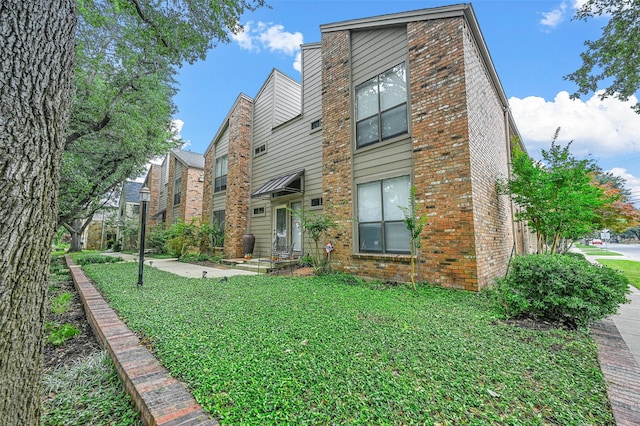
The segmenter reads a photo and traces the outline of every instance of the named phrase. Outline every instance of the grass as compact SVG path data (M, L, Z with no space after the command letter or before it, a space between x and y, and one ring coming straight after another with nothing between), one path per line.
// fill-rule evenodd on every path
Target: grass
M600 257L601 256L621 256L621 254L619 253L606 250L594 246L579 244L575 244L575 247L581 250L585 254L587 255Z
M42 401L42 411L41 426L71 425L138 426L143 425L140 417L118 377L114 367L107 353L103 351L99 351L70 367L62 368L46 373L43 378Z
M629 260L598 259L598 262L604 265L618 270L622 272L636 288L640 289L640 262Z
M148 340L162 363L172 374L187 383L199 403L223 424L510 424L615 425L607 398L603 376L598 364L596 346L586 330L570 331L555 329L543 331L520 328L503 323L487 295L424 286L415 292L405 287L386 288L381 284L364 284L349 276L335 275L306 278L259 276L234 276L225 281L183 278L151 268L146 272L144 288L136 289L136 264L126 264L88 265L83 268L130 327Z

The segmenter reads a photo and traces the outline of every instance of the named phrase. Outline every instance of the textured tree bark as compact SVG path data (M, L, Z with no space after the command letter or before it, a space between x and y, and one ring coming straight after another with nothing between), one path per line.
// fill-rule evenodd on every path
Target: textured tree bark
M75 54L74 37L76 17L75 0L1 0L0 5L0 425L39 425L40 405L40 388L45 314L48 308L45 303L51 245L57 217L57 194L59 171L71 101L73 63Z

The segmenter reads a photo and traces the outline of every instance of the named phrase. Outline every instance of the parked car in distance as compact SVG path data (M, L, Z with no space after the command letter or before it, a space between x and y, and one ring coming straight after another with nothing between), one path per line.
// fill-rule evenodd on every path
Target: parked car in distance
M602 240L598 239L593 239L592 241L591 239L591 244L594 245L601 245L603 244Z

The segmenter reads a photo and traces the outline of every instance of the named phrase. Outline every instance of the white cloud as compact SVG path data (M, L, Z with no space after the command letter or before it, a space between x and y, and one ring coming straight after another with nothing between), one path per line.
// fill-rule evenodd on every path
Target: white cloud
M237 42L240 47L245 50L253 51L258 49L253 43L253 39L250 34L251 30L252 22L249 22L244 25L242 30L236 34L230 34L230 37Z
M574 16L576 11L582 7L588 0L564 0L554 9L548 12L541 12L542 18L539 23L545 27L554 28L567 19L567 16L570 20Z
M560 127L558 142L564 144L573 140L572 153L579 157L591 155L597 158L606 158L640 151L640 116L630 108L638 101L633 95L626 103L612 98L601 100L598 92L588 100L570 99L568 92L563 91L558 93L553 101L547 101L540 97L510 98L509 103L516 123L526 147L532 156L537 157L540 149L549 149L555 130Z
M263 31L258 36L258 38L264 46L266 46L273 52L282 52L288 55L293 55L300 50L300 46L303 41L303 35L299 32L292 33L284 31L284 27L278 24L269 26L261 23L260 27Z
M250 21L243 25L243 31L237 34L231 34L231 38L236 41L241 48L246 50L258 52L262 49L267 49L271 52L280 53L295 57L293 65L293 68L300 71L300 45L303 44L303 34L299 32L291 32L285 31L284 26L280 24L258 22L257 25Z
M170 126L171 130L176 138L180 138L180 132L184 125L184 121L180 119L173 119Z
M543 17L540 21L540 24L547 27L554 28L562 22L564 21L566 12L568 7L567 2L562 2L558 7L549 12L543 12L541 13Z
M295 59L293 64L293 68L300 72L301 72L302 67L301 60L301 52L298 52Z

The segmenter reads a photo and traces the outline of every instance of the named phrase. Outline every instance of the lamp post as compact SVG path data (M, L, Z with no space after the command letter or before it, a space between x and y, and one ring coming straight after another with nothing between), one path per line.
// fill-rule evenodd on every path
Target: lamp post
M146 222L147 204L150 200L150 196L151 192L148 187L142 187L140 191L141 213L141 223L139 260L138 282L137 284L140 288L143 284L143 272L144 258L145 240Z

